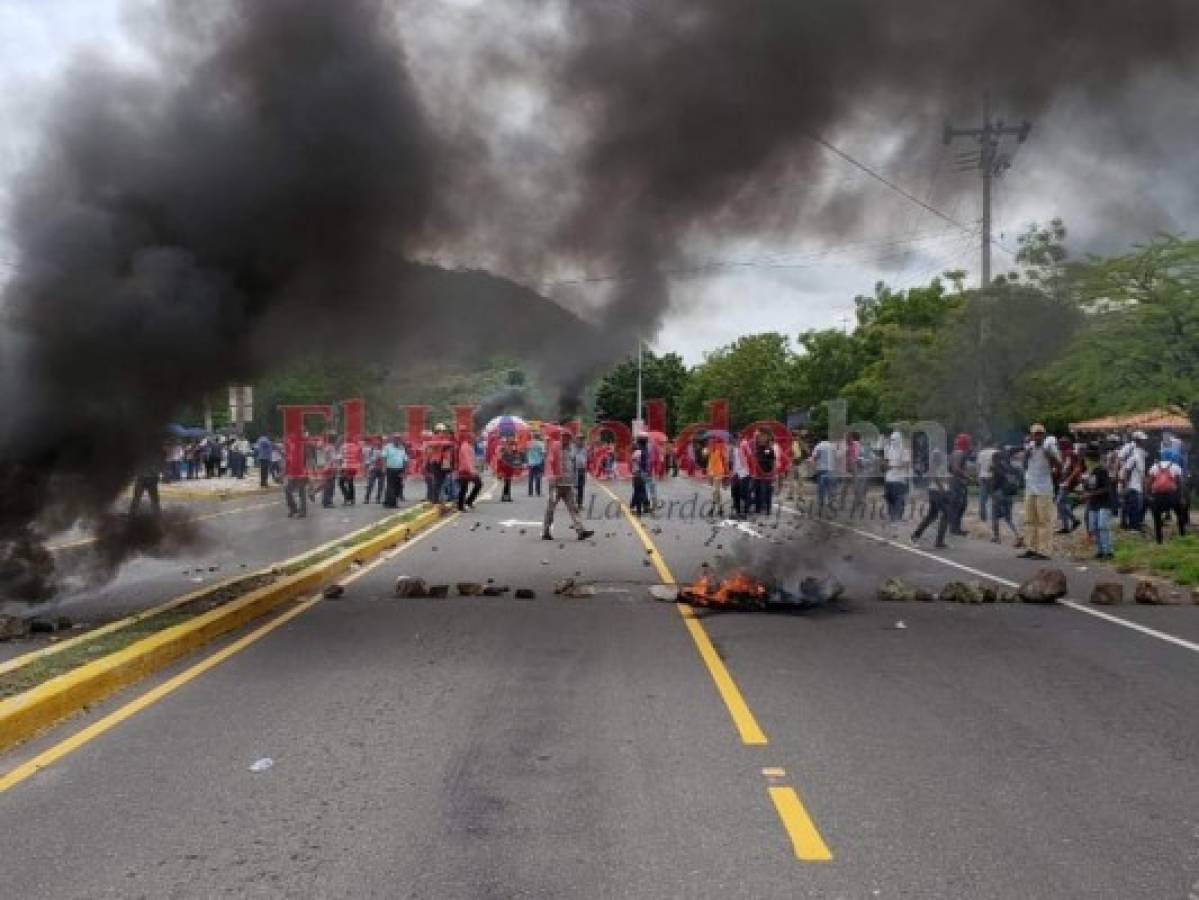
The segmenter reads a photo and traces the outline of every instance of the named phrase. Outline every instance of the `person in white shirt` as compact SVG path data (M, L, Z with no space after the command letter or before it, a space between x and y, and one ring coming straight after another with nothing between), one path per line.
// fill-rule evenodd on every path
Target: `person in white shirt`
M1048 560L1052 551L1052 532L1054 516L1054 495L1053 470L1062 463L1055 449L1047 445L1045 427L1035 423L1030 430L1030 440L1025 453L1025 499L1024 503L1025 535L1028 549L1021 555L1025 558Z
M912 463L911 456L901 432L897 430L892 432L884 452L885 471L884 476L884 494L889 520L893 533L897 533L898 525L903 517L912 476Z
M817 443L812 455L817 485L817 516L822 515L826 504L832 509L831 496L834 484L836 459L837 455L835 446L826 438Z
M1121 449L1120 483L1122 494L1122 503L1121 526L1129 530L1143 531L1146 508L1145 499L1145 477L1147 461L1147 455L1144 447L1147 437L1144 432L1138 431L1133 433L1131 442Z
M1156 543L1163 544L1163 517L1168 512L1173 513L1180 536L1185 536L1188 515L1183 502L1184 481L1182 468L1175 463L1163 458L1149 468L1145 481L1147 487Z
M977 477L979 488L979 517L981 521L987 521L988 511L992 488L991 474L992 470L992 462L997 448L992 444L987 444L977 453Z

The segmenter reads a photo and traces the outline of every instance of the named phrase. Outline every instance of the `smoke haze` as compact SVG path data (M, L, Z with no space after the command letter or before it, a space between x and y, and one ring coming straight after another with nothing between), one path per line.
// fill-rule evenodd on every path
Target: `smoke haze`
M188 402L352 331L352 351L385 355L399 346L482 345L525 353L560 381L563 411L570 412L589 376L636 336L651 337L672 303L667 272L705 241L794 230L835 238L875 214L860 189L829 190L820 175L831 160L814 138L860 132L883 115L891 155L923 153L946 112L974 125L979 94L993 86L1006 107L1032 119L1055 103L1067 103L1101 123L1118 117L1136 80L1153 73L1157 107L1193 110L1199 23L1190 2L984 0L955 5L925 0L819 3L655 0L651 2L488 2L470 14L469 40L447 44L431 5L348 1L225 0L155 5L135 22L148 65L122 68L98 54L78 59L65 74L33 164L15 186L9 226L17 259L4 295L0 355L8 420L0 431L0 595L32 598L48 591L38 536L81 519L101 520L140 462L157 451L163 425ZM584 309L600 329L561 327L561 317L540 307L516 323L479 274L448 272L428 260L459 258L534 285L581 271L617 272ZM446 322L437 299L442 291L466 294L482 313L471 323ZM1112 155L1166 152L1111 128ZM340 328L347 319L385 327ZM486 27L506 14L510 28Z

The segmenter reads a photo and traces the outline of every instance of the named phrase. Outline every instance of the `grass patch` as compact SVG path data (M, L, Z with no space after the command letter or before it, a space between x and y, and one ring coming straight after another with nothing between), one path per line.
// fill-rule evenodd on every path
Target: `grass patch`
M1119 535L1115 548L1115 561L1117 565L1129 567L1133 570L1171 579L1178 584L1186 586L1199 586L1199 536L1193 535L1169 539L1161 545L1139 537Z
M425 511L425 506L421 504L403 512L383 519L368 529L301 558L281 569L283 574L292 575L371 539L399 525L412 520Z
M214 589L187 603L146 618L120 629L83 640L67 649L38 658L19 668L0 676L0 698L14 696L111 653L121 650L137 641L179 624L276 581L277 576L256 574Z

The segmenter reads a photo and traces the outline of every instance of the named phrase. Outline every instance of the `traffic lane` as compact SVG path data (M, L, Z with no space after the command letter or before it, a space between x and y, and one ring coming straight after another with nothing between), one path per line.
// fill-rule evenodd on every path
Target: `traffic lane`
M110 581L89 588L76 573L87 565L88 547L55 553L57 565L65 580L66 589L58 598L30 609L34 614L52 616L64 615L76 622L94 626L135 613L216 582L296 556L313 547L357 530L395 512L378 504L321 509L318 502L305 519L288 519L282 500L265 502L261 500L219 510L231 514L197 522L201 540L183 554L166 558L143 556L128 560ZM45 637L0 643L0 660L18 656L46 643ZM211 510L211 502L190 505ZM412 500L400 508L414 505Z
M348 587L345 600L319 605L132 719L0 797L0 818L25 864L11 878L14 892L58 896L183 896L229 891L246 895L649 897L806 896L804 881L766 797L757 755L742 748L672 606L616 591L585 598L554 597L553 582L578 570L615 585L639 580L643 551L628 535L556 547L488 518L490 512L532 512L534 503L479 509L480 529L470 520L444 527ZM506 598L393 599L392 584L398 573L448 581L494 577L537 589L534 602ZM262 755L276 759L268 773L252 776L246 767Z
M1165 896L1174 894L1195 860L1186 817L1196 795L1174 793L1174 784L1199 785L1193 761L1198 741L1188 713L1197 700L1192 653L1066 609L1009 605L885 604L871 599L879 579L893 573L929 586L945 576L940 563L845 534L844 540L821 548L829 565L849 583L849 600L833 610L790 616L710 613L702 619L776 750L785 752L810 812L837 856L836 872L817 871L829 891L844 889L840 874L852 870L867 883L903 888L918 896L1038 896L1051 883L1054 896ZM764 540L723 528L710 547L671 540L679 530L705 528L705 523L658 519L659 545L675 572L697 571L717 543L763 544ZM803 553L803 540L782 539L780 553ZM1018 877L1010 872L1013 858L1022 861ZM917 865L930 859L945 860L945 865Z

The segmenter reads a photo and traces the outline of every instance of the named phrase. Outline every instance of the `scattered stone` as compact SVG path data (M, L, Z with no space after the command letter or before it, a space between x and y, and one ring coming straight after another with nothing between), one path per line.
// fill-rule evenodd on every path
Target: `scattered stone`
M906 630L908 625L902 620L898 620L893 627L896 630Z
M809 602L816 603L826 603L838 599L844 592L844 585L834 577L830 576L809 576L800 581L799 592L802 597Z
M395 583L395 596L403 598L419 598L428 596L428 589L424 580L416 577L403 575L398 577Z
M651 566L651 562L647 559L643 559L642 561L642 565L646 567L650 567Z
M878 599L881 601L896 602L911 601L916 599L916 590L898 578L890 577L883 581L878 590Z
M1019 599L1016 593L1011 591L1004 591L999 594L999 602L1004 603L1014 603Z
M523 528L519 530L519 534L521 535L525 535L527 533L527 529Z
M1116 582L1099 582L1094 585L1090 597L1090 603L1097 605L1113 606L1123 604L1124 588L1122 583Z
M572 577L559 580L555 585L554 590L554 594L563 594L572 589L575 585L575 581Z
M1041 568L1037 573L1020 585L1017 592L1020 599L1026 603L1036 603L1049 604L1066 595L1068 591L1068 585L1065 573L1056 568Z
M49 634L55 631L54 623L48 619L40 617L33 617L28 622L28 629L30 634Z
M1143 605L1167 605L1168 601L1162 594L1158 585L1153 582L1146 580L1139 580L1136 587L1134 597L1136 603Z
M5 640L17 639L27 637L30 632L30 627L28 622L21 618L14 616L0 614L0 641Z
M480 596L483 592L483 585L479 583L469 582L462 582L455 585L460 596Z
M330 600L339 599L344 596L345 590L343 585L334 583L326 586L322 592L323 597Z
M981 602L986 603L995 603L998 599L998 593L994 587L988 584L984 584L976 581L971 583L977 586L981 597Z
M942 601L969 604L983 602L982 587L978 582L951 581L945 584L940 592L939 597Z
M527 588L518 588L514 594L515 599L522 600L528 600L535 599L536 595L534 590Z
M432 552L437 552L439 548L438 547L437 545L432 545L431 548L430 548Z
M510 590L507 586L499 587L492 585L490 585L483 588L481 595L491 597L501 596Z
M60 615L55 620L55 626L57 630L71 630L74 626L73 620L66 616Z
M936 600L936 595L929 590L922 588L917 588L914 593L913 600L920 602L932 602Z
M679 598L679 589L677 585L663 584L650 586L649 592L654 599L666 602L677 602Z
M541 566L547 566L549 565L549 561L545 559L541 560Z
M433 598L446 598L449 594L449 584L441 584L439 585L430 585L428 588L428 597Z

